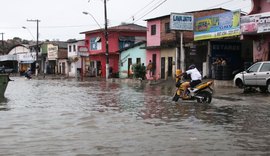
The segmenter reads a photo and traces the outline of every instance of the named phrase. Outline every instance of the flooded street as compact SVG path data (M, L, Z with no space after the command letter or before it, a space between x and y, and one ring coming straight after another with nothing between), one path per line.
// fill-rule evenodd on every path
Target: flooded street
M107 83L103 80L98 81L54 80L26 80L22 77L12 77L13 81L9 83L4 98L0 103L0 155L11 156L15 155L30 156L42 155L76 156L105 155L115 156L136 155L156 156L161 155L175 156L182 155L198 155L202 156L217 155L270 155L270 95L264 95L260 93L245 95L240 92L231 93L226 90L217 90L210 105L198 104L194 102L172 102L174 86L158 85L131 85L123 83Z

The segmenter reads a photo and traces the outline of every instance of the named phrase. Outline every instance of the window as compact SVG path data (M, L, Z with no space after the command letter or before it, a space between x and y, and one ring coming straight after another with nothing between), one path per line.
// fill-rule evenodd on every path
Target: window
M151 25L151 35L156 35L156 25Z
M71 45L68 46L68 51L71 52L72 48L71 49Z
M169 23L165 23L165 31L166 33L170 33L170 23L168 22Z
M253 65L248 69L248 72L257 72L259 67L260 67L261 63L257 63Z
M141 64L141 58L136 58L136 62L137 64Z
M90 49L93 50L101 50L101 38L99 37L94 37L90 39Z
M263 72L270 71L270 63L264 63L260 71L261 72Z
M73 45L73 52L74 52L78 51L76 49L76 45Z
M135 42L135 37L133 36L120 36L119 39L119 49L122 49L130 46L134 44Z

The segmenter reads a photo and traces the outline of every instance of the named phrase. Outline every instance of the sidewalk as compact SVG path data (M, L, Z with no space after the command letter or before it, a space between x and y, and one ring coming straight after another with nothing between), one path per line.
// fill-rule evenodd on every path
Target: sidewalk
M148 80L134 79L124 78L126 79L116 78L109 78L108 81L109 82L125 83L132 84L141 84L141 83L149 85L158 85L160 84L173 85L174 87L175 83L175 79L167 80ZM203 82L212 80L213 82L213 87L216 88L235 88L233 84L233 80L219 80L207 79L203 79ZM72 77L67 77L66 75L50 74L39 74L37 78L34 74L32 77L34 79L76 79L81 80L81 78L79 76L78 78ZM105 78L95 77L83 77L83 81L103 80L107 80ZM21 75L15 74L10 75L13 76L19 77Z

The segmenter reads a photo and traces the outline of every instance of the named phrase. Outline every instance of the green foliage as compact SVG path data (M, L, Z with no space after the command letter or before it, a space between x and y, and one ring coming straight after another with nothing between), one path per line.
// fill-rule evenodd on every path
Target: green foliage
M134 64L133 63L132 68L134 74L133 77L136 78L142 78L144 80L145 79L146 71L146 67L144 65L140 64Z

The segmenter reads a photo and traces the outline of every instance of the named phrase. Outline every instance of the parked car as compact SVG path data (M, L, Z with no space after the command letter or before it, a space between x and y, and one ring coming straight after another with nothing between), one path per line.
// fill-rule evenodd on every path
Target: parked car
M266 61L262 62L258 62L252 65L246 70L235 75L234 80L234 85L240 88L255 87L259 87L260 91L265 92L270 92L270 61Z

